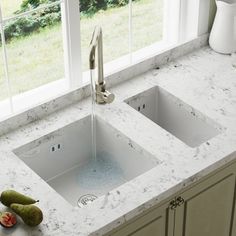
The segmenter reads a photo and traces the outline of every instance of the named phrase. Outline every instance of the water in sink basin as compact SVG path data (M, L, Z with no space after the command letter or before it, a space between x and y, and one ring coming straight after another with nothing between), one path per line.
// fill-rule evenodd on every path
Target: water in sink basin
M89 202L94 200L98 197L103 195L107 193L107 191L112 189L126 182L127 178L123 171L120 167L113 159L112 155L108 153L103 152L97 154L97 158L96 161L91 158L87 164L74 168L63 174L53 178L47 181L48 183L70 202L76 203L77 201L78 206L86 205L88 200ZM87 200L83 200L86 198Z
M158 164L158 160L116 129L98 118L96 119L97 153L97 163L93 158L91 144L91 120L89 116L58 130L21 147L14 151L23 161L53 188L67 200L71 205L76 206L79 200L79 206L83 203L85 204L132 179L149 170Z

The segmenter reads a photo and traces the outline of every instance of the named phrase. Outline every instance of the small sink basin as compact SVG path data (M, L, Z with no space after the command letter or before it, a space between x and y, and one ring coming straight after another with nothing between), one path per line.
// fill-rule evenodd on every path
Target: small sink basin
M41 138L23 146L14 151L23 161L53 188L67 200L72 205L82 207L93 201L98 197L134 178L156 166L158 162L155 158L113 127L101 120L97 118L97 159L95 162L92 157L91 136L91 120L89 116Z
M209 140L214 137L220 133L219 128L220 126L190 106L186 104L165 90L157 86L156 86L148 90L138 94L126 100L125 102L164 129L176 137L189 146L194 148Z

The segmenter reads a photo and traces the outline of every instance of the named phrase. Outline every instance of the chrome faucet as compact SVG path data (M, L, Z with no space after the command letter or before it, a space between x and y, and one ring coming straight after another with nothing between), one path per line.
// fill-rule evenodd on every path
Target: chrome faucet
M98 54L98 78L96 82L95 83L96 103L101 104L111 103L115 100L115 95L106 90L106 86L104 78L103 69L103 47L102 32L102 28L98 26L97 25L94 31L90 45L89 63L90 69L90 70L94 70L96 66L95 67L96 50L97 48Z

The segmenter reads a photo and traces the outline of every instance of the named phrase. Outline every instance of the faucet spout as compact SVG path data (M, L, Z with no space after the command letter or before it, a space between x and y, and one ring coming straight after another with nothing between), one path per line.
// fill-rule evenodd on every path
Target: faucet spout
M106 90L106 86L104 78L103 65L103 45L102 28L98 26L94 30L93 34L92 39L90 43L90 47L89 62L90 70L94 70L96 66L96 50L97 48L98 66L98 77L96 83L95 81L96 99L96 103L100 104L104 104L113 102L115 97L114 94L113 94Z

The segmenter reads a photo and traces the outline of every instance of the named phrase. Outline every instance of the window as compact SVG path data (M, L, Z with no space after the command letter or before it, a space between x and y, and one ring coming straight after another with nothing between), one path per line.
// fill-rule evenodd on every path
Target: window
M0 100L10 99L10 104L13 112L20 97L27 92L31 92L35 89L40 87L53 81L58 81L65 78L64 67L63 39L61 18L60 3L59 1L46 1L45 3L38 6L28 3L27 5L23 6L26 1L18 0L1 0L1 29L0 74ZM24 103L26 105L30 105L31 99L27 98Z
M81 31L83 72L84 71L88 70L88 44L93 30L96 25L101 25L103 30L104 52L104 63L108 63L107 68L105 65L105 74L111 72L115 69L131 63L134 61L133 53L150 45L163 41L163 27L164 23L163 14L164 4L165 0L126 0L127 4L119 4L119 2L124 2L126 1L115 1L109 2L118 2L118 4L114 7L107 5L106 10L101 9L90 15L82 12L81 17Z
M187 14L191 19L188 8L194 11L197 19L198 13L189 4L193 1L196 7L203 0L103 0L99 1L81 0L68 0L0 0L0 32L1 36L0 55L0 108L5 111L3 115L8 115L33 105L67 90L81 85L87 81L89 43L95 26L99 24L103 27L105 75L123 66L129 65L151 53L185 39L182 32L187 28L194 29L185 23Z

